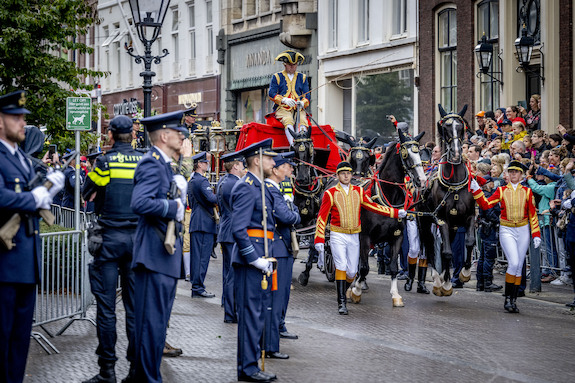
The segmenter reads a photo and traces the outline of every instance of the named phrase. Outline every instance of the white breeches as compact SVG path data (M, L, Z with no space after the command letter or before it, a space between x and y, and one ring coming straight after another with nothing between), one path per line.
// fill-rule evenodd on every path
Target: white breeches
M406 220L406 229L408 240L409 246L408 257L414 259L418 258L420 254L420 242L418 229L416 220Z
M501 225L500 228L500 243L508 262L508 267L506 273L518 277L522 277L522 268L529 246L531 238L529 225L518 227L508 227Z
M354 278L358 271L359 255L359 250L360 246L359 241L359 234L349 234L339 233L331 231L330 234L330 246L336 269L346 271L346 275L349 279Z

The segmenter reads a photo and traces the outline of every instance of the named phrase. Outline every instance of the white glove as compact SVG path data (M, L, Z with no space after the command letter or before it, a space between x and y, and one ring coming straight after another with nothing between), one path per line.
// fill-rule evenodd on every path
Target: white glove
M293 194L289 193L291 194L284 194L284 197L285 201L288 201L293 203L294 202L294 198Z
M48 181L52 183L52 185L49 190L49 195L50 193L51 198L54 198L63 188L65 184L65 177L63 173L59 171L52 171L46 177Z
M188 184L184 176L177 174L179 175L174 175L172 179L174 180L180 192L180 196L184 199L187 194L187 192Z
M471 182L470 186L473 193L474 192L478 190L480 190L480 186L479 185L475 179L474 178Z
M297 101L296 104L298 106L302 109L304 108L304 102L302 101Z
M37 186L39 187L34 188L31 192L33 195L36 205L36 209L44 209L48 210L50 209L50 205L52 201L52 198L46 187L42 186Z
M533 239L533 243L535 248L539 248L539 247L541 243L541 238L539 237L534 237Z
M323 270L324 266L325 255L324 251L320 252L319 251L317 266L320 270Z
M177 206L176 219L178 222L182 222L184 221L185 207L181 200L177 199L176 202L177 202Z
M398 218L405 218L407 216L407 212L403 209L400 209L398 212Z
M290 107L294 107L296 105L296 101L290 98L284 97L282 100L282 104L284 104Z
M319 253L323 253L324 251L324 243L317 243L316 245L315 243L315 248Z
M254 261L249 264L257 268L263 272L261 273L270 273L273 271L273 267L271 262L263 258L258 258Z
M562 208L566 210L570 210L572 207L572 199L568 199L562 202Z

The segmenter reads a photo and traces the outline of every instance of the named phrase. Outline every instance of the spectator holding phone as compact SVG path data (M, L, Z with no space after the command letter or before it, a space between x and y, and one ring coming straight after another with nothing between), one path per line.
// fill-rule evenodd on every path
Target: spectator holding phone
M529 105L531 109L524 116L526 122L526 126L527 131L531 132L535 130L539 129L540 123L541 111L539 106L541 98L539 94L533 94L530 99Z

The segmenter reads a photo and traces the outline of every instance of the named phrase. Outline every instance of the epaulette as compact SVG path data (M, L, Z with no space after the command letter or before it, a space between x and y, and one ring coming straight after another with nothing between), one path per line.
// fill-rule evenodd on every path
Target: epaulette
M245 182L250 185L253 185L253 179L252 179L248 176L247 178L246 176Z
M154 152L153 154L152 152L152 157L156 159L157 160L161 159L160 158L160 155Z
M267 188L274 187L271 183L266 182L266 186L269 187Z

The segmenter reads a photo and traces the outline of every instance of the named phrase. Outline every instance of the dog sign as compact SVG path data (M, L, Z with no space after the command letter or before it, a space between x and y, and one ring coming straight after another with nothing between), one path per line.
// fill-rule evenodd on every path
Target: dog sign
M91 98L85 97L68 97L66 105L66 130L74 130L89 131L91 128L91 122L92 102Z

